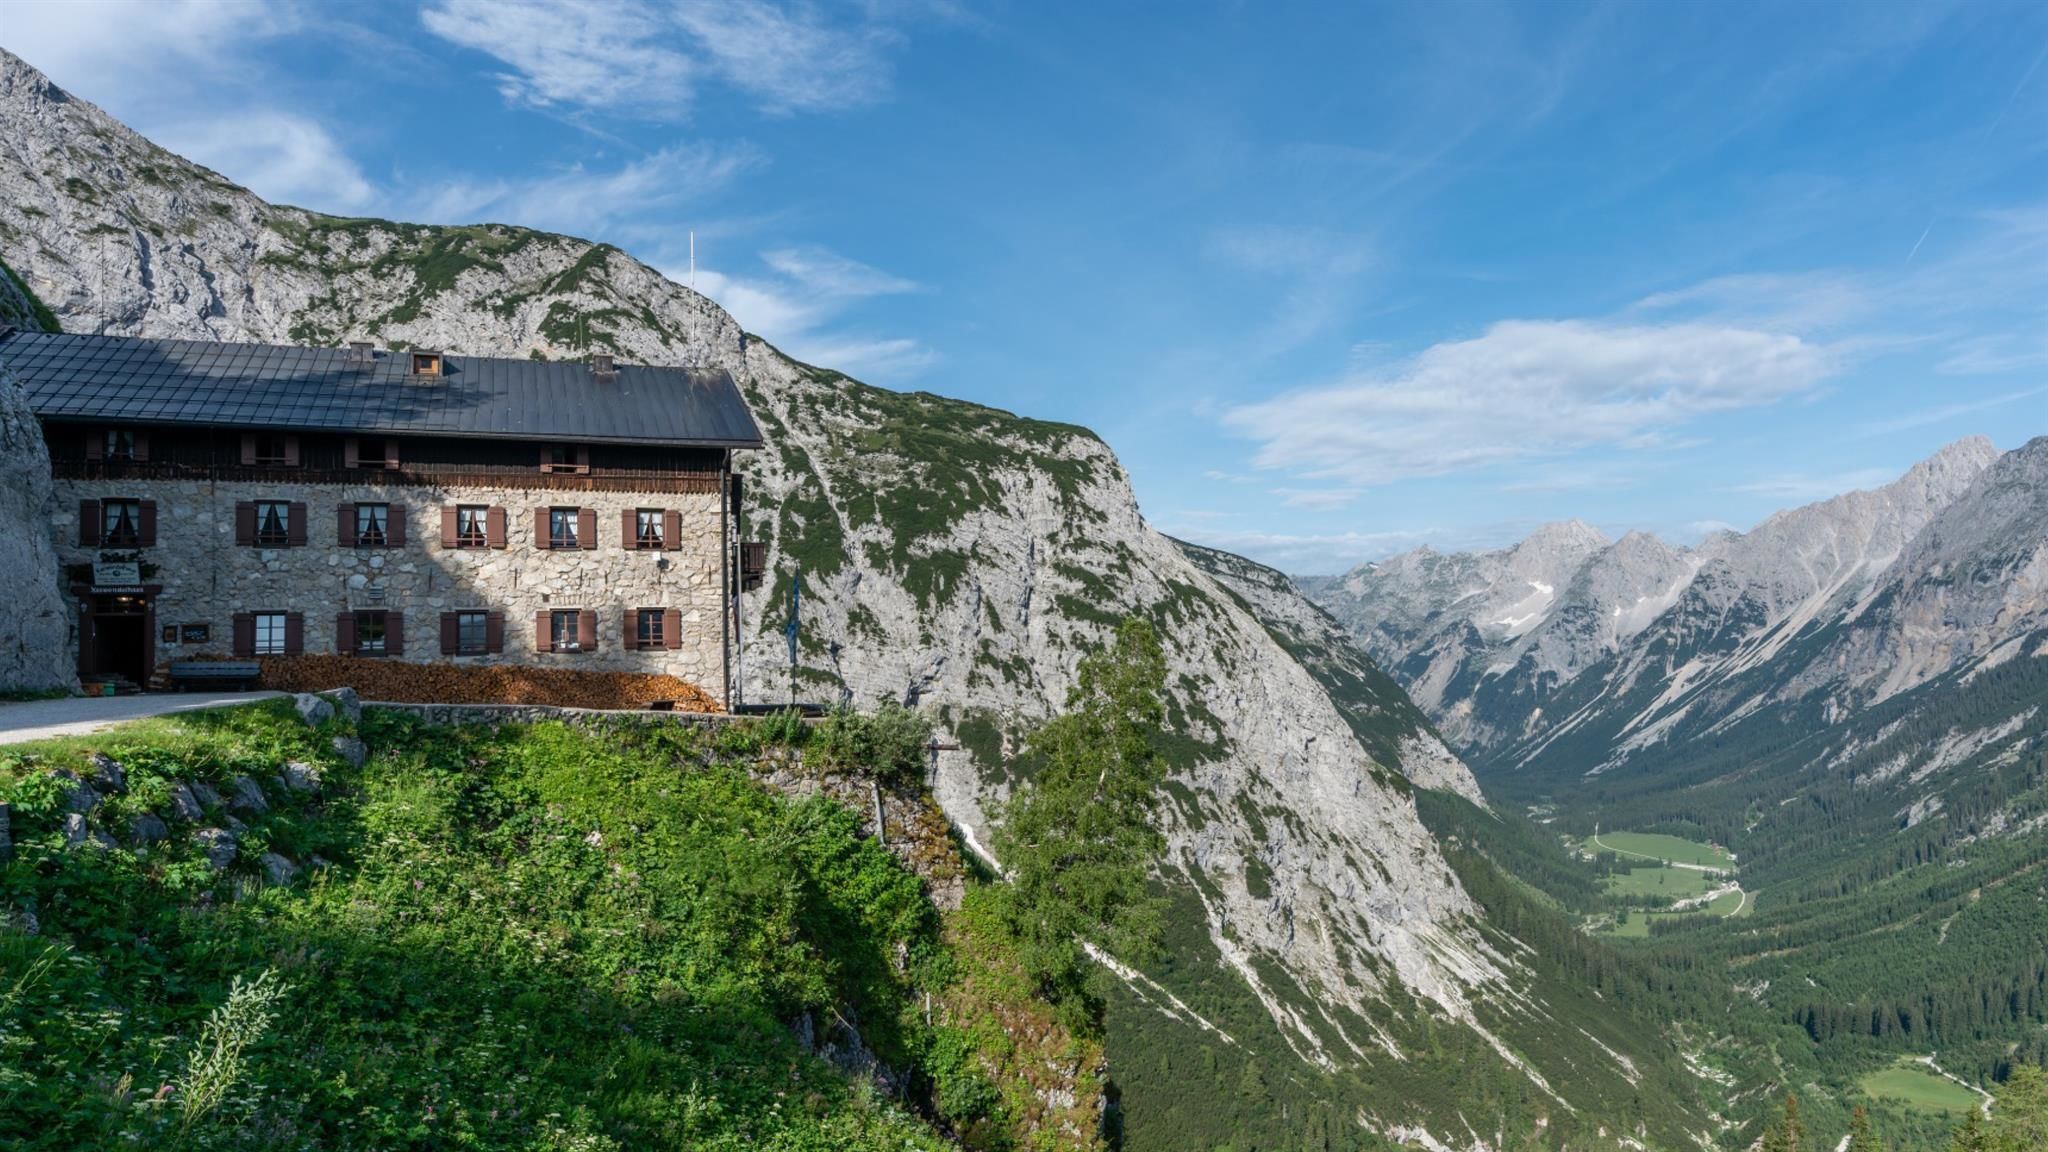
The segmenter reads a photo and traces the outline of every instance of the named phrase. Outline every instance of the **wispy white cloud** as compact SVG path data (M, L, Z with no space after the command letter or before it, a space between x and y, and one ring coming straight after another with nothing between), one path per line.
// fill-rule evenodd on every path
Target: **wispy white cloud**
M1832 474L1814 475L1799 473L1782 473L1731 486L1727 490L1795 504L1804 504L1827 499L1846 492L1880 487L1897 479L1900 471L1886 468L1862 468Z
M138 97L162 96L165 81L179 75L234 76L215 68L249 42L283 34L300 25L295 8L274 0L245 0L233 4L210 0L152 0L143 3L118 0L9 0L0 29L6 47L67 88L85 94L99 104L120 105Z
M392 210L409 218L438 223L503 222L596 238L616 238L653 214L689 204L724 188L744 173L767 162L757 150L744 145L676 144L612 168L576 167L531 177L478 180L462 178L394 189L385 198Z
M923 291L922 285L820 247L775 249L761 254L763 275L733 275L699 266L697 288L726 308L746 328L799 359L883 382L912 377L934 365L937 352L915 339L847 332L841 323L846 312L860 302L876 297ZM671 267L667 274L681 281L688 273Z
M1327 488L1303 489L1282 487L1273 490L1273 495L1278 496L1285 507L1322 511L1340 510L1349 506L1363 494L1361 490L1353 488Z
M428 31L452 43L493 56L512 70L499 76L500 90L508 100L542 106L559 104L629 108L658 114L681 115L692 97L699 70L697 61L668 42L676 29L654 6L627 0L442 0L422 9L419 18Z
M500 88L508 100L532 105L610 110L658 119L681 118L706 83L718 82L751 94L771 114L835 109L871 102L887 92L892 74L886 51L901 40L898 32L866 18L842 22L809 5L784 6L760 0L682 0L664 5L644 0L437 0L421 11L422 25L446 41L493 56L510 70L500 74Z
M269 201L344 214L369 207L379 201L380 193L326 128L313 120L275 110L258 110L199 121L169 125L158 133L158 142L178 153L198 160L238 181Z
M1226 426L1259 442L1259 465L1366 486L1409 477L1442 475L1599 446L1645 447L1659 442L1704 413L1770 404L1809 389L1836 369L1830 349L1781 332L1692 324L1645 325L1579 321L1506 321L1469 340L1438 344L1393 369L1230 409L1223 418Z
M1209 547L1256 558L1263 563L1293 574L1331 574L1343 572L1363 562L1377 560L1430 543L1443 544L1449 542L1446 533L1429 531L1350 532L1330 534L1296 534L1212 529L1199 522L1163 528L1168 534Z

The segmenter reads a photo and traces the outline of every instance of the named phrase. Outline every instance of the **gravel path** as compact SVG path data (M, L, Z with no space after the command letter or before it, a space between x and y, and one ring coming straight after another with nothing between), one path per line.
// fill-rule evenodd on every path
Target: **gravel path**
M99 731L125 721L172 713L233 705L278 697L281 693L266 691L208 693L152 694L112 697L83 697L0 704L0 746Z

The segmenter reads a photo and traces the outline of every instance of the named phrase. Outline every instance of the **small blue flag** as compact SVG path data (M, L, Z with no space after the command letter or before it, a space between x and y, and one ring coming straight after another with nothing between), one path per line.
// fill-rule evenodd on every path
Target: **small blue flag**
M789 615L785 630L788 647L790 664L793 670L798 662L798 639L800 623L801 570L800 565L794 572L792 583Z

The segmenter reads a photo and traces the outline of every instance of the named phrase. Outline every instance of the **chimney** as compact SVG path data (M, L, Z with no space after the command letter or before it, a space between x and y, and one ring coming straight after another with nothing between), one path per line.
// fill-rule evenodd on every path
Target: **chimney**
M616 378L617 373L612 354L607 352L592 352L589 356L589 366L594 378L601 382L610 382Z
M361 369L370 367L375 362L375 351L373 343L368 341L349 341L345 351L344 362L355 368Z

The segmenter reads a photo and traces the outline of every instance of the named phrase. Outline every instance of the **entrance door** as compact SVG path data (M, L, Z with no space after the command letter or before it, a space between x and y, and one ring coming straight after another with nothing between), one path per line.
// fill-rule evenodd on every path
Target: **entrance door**
M149 604L143 595L93 595L91 609L82 622L80 671L82 676L101 678L121 677L142 688L148 684L151 657Z

